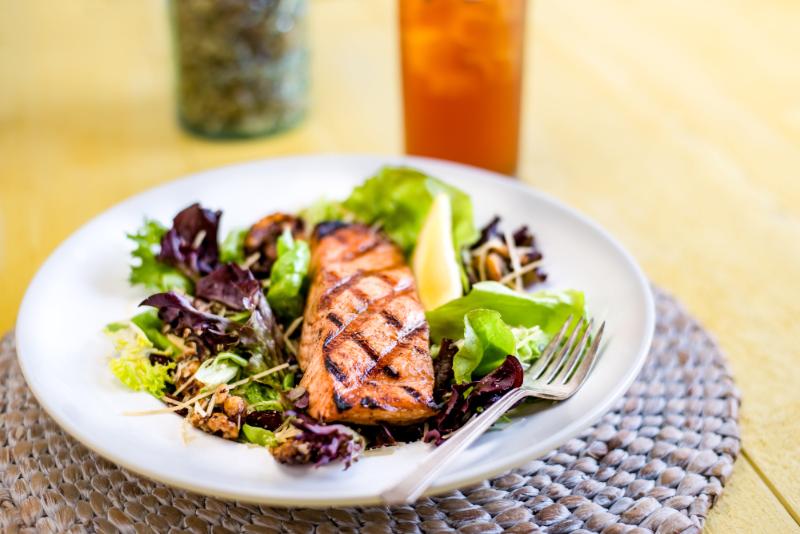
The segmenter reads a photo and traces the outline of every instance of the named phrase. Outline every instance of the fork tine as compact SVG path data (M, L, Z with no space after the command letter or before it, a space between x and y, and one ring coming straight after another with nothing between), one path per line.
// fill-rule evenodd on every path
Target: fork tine
M573 391L575 391L579 388L588 375L592 368L597 355L600 343L604 330L605 322L603 322L597 332L591 346L587 351L583 359L572 377L566 385Z
M574 327L568 341L563 345L556 358L556 363L547 368L548 375L544 381L547 383L551 383L571 353L574 343L579 331L581 330L585 322L585 320L582 316Z
M554 382L558 384L562 384L566 383L581 360L581 357L585 352L590 343L590 334L595 320L591 319L586 326L584 331L580 339L575 345L569 357L559 373L555 378Z
M537 379L543 370L545 369L552 359L565 335L568 328L572 321L572 314L566 320L559 331L551 340L545 348L540 356L532 367L527 371L532 379Z

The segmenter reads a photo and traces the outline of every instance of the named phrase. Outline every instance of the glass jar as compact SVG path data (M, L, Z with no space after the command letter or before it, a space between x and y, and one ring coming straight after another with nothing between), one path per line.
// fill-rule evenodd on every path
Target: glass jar
M297 123L306 112L308 91L308 54L306 28L307 0L170 0L177 81L177 106L180 123L189 131L208 137L252 137L280 131Z

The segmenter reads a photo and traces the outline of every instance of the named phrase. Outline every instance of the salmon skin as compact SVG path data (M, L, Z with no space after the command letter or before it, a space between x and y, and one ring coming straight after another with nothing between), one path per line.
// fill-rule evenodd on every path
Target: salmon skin
M400 425L419 422L434 414L433 388L434 380L427 321L417 293L414 278L399 248L380 232L361 224L321 223L315 230L312 242L311 274L312 282L306 305L299 351L297 357L304 374L300 384L309 394L308 414L321 421L339 421L363 424L386 423Z

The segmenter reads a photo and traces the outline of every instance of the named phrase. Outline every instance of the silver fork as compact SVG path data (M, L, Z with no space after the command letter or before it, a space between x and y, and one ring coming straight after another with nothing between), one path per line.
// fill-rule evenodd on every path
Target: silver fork
M534 365L526 371L523 386L511 390L484 411L470 420L430 454L418 467L396 485L381 493L382 500L387 504L413 503L421 496L447 464L461 453L505 413L524 398L531 397L555 400L564 400L572 396L583 384L590 372L597 355L605 323L591 336L593 321L580 318L565 343L573 317L569 317L559 331L552 339Z

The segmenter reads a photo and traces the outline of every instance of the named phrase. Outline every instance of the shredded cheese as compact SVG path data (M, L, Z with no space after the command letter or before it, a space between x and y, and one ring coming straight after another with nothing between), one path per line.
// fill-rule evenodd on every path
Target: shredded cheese
M282 338L287 348L293 355L297 356L297 348L293 341L289 339L292 334L296 331L298 327L303 321L303 317L301 316L295 319L286 330L283 334Z
M241 266L243 269L248 270L253 266L260 257L260 252L254 252L245 258L244 262Z
M478 258L478 270L479 280L483 281L487 280L486 267L487 256L492 249L500 248L503 244L500 240L495 237L493 237L479 247L471 252L473 256Z
M286 337L290 337L295 331L303 321L303 317L301 316L295 319L286 330L285 335Z
M203 392L188 400L170 407L158 409L133 412L124 412L124 415L136 416L145 415L149 415L175 412L190 407L197 401L213 395L217 389L209 391ZM252 381L285 369L290 366L287 362L277 366L246 378L223 386L229 390Z
M190 430L192 426L188 419L188 415L187 417L183 419L183 423L181 427L181 435L184 445L187 445L196 437L189 434Z
M196 375L200 370L200 366L198 366L198 368L193 375L186 380L174 393L176 395L180 393L190 385L195 379Z
M194 240L192 244L192 248L196 249L199 248L205 238L207 234L205 230L200 230L196 235Z
M533 262L521 267L518 271L514 271L502 277L499 282L505 285L515 279L521 281L524 274L526 274L534 270L538 267L539 263L537 262Z
M516 250L514 242L509 232L504 230L504 236L512 266L513 273L519 273L521 266L518 254ZM521 276L518 275L514 277L516 290L522 291L523 289Z

